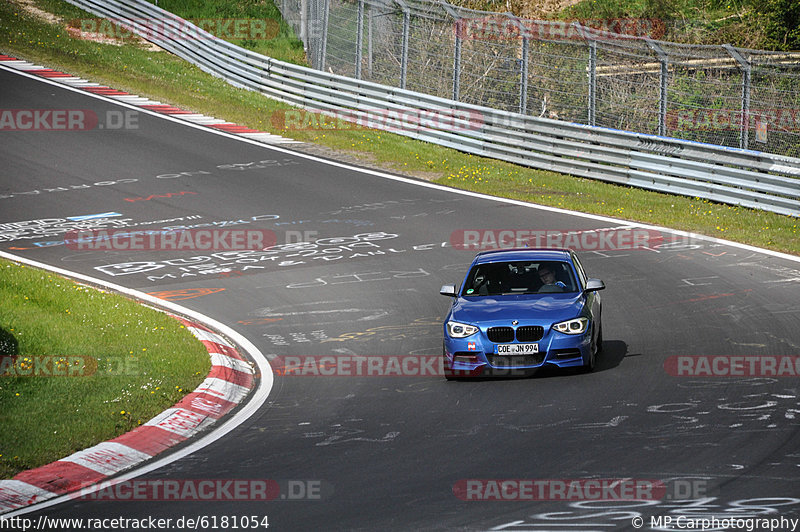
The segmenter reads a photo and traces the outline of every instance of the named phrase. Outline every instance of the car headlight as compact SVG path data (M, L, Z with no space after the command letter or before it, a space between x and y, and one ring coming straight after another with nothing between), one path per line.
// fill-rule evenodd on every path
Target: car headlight
M447 330L450 337L457 338L464 338L472 335L478 332L478 327L472 325L460 323L459 322L449 321L447 324Z
M553 327L556 331L566 334L575 335L584 333L587 329L589 321L585 316L554 324Z

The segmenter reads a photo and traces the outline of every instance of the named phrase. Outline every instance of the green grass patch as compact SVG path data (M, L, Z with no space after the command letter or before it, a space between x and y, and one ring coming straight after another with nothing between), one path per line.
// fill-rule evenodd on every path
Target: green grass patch
M257 93L234 88L175 57L162 52L150 52L131 44L121 47L73 39L66 35L62 26L48 24L32 16L26 15L15 4L0 4L0 50L118 88L254 128L325 146L364 163L456 187L558 207L686 230L800 255L800 240L797 233L797 218L707 202L699 199L668 195L537 170L470 155L389 133L366 129L284 130L273 117L291 108ZM52 0L36 0L40 6L63 3Z
M240 0L233 2L229 0L159 0L158 6L179 16L184 19L201 22L214 34L228 41L248 49L281 60L307 66L303 44L284 20L279 10L271 0ZM266 31L262 32L248 21L266 21ZM233 23L226 26L227 21Z
M792 0L582 0L576 4L566 8L558 14L558 18L591 20L628 19L640 18L663 21L666 32L652 37L662 40L693 44L730 44L744 48L775 50L796 50L800 45L800 10Z
M43 465L133 429L174 404L203 381L210 368L209 356L203 345L174 318L120 296L95 289L47 272L0 259L0 402L0 478L7 479L21 471Z

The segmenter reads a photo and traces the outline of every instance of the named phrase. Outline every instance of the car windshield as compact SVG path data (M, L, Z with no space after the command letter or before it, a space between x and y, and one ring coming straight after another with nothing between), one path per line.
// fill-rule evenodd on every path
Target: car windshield
M577 286L569 263L562 261L515 261L511 262L497 262L474 265L468 276L462 291L462 296L490 296L514 294L531 294L573 292L577 291Z

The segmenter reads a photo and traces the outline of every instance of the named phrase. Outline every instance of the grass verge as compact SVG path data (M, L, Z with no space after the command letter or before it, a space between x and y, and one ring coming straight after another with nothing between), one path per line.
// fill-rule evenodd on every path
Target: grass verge
M158 0L158 6L177 15L186 20L199 21L215 35L252 51L284 61L306 65L303 43L295 35L283 18L279 10L272 1L252 0L202 0ZM248 20L262 21L266 23L263 31L257 26L247 23Z
M0 363L0 478L7 479L21 471L43 465L131 430L176 403L204 379L210 368L209 356L203 345L175 319L123 297L85 286L44 271L0 259Z
M798 218L713 203L700 199L668 195L537 170L470 155L389 133L363 129L294 130L289 132L276 126L283 121L272 119L291 107L252 92L234 88L167 53L149 51L137 45L118 46L70 38L63 23L51 23L27 12L14 0L0 5L0 50L121 89L237 123L331 148L330 155L353 157L366 164L455 187L557 207L680 229L799 255ZM34 0L38 6L66 19L88 16L70 5L56 0Z

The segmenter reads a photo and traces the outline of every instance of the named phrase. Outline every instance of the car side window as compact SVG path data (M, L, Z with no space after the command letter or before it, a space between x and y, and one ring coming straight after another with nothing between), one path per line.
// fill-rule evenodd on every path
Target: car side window
M491 264L484 264L473 267L464 285L463 292L463 296L482 296L491 295L496 292L499 284L496 268Z

